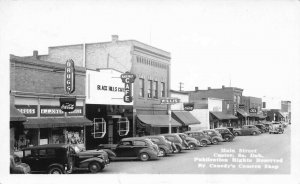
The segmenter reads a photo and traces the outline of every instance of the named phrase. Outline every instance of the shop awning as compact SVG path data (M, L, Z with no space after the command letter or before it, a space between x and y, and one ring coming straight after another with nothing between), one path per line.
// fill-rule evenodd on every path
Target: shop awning
M64 127L75 127L88 126L93 125L93 122L83 117L76 117L78 118L73 117L71 118L32 118L27 120L27 122L24 122L24 128L45 128Z
M27 117L24 115L13 106L15 105L10 105L10 121L18 121L23 122L27 120Z
M153 127L168 127L169 125L169 116L167 115L137 115L137 116L140 121ZM181 124L172 118L171 119L171 126L173 127L177 127L182 126Z
M238 112L241 116L245 117L248 117L249 115L245 110L241 109L237 109L237 114Z
M220 120L224 120L239 119L237 117L231 114L226 114L222 112L211 111L210 113L218 119Z
M200 124L201 122L194 117L190 112L184 111L172 111L172 117L177 121L181 123L186 126L194 124Z

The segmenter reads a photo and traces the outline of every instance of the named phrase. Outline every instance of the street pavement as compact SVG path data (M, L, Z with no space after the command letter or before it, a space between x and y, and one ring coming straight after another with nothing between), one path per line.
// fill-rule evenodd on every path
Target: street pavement
M184 150L183 153L174 154L166 157L162 157L158 160L153 160L144 162L136 160L118 161L113 162L98 174L182 174L290 174L290 134L291 136L290 125L285 130L284 134L273 134L265 133L255 136L239 136L234 139L233 142L223 142L218 145L210 145L207 147L202 147L197 150Z

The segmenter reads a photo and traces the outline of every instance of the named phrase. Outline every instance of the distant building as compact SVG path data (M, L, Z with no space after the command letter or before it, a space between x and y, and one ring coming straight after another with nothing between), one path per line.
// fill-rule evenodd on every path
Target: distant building
M190 97L190 101L192 102L196 100L200 100L204 98L215 98L222 99L222 112L215 113L211 112L210 114L212 118L210 119L215 119L223 123L219 124L214 124L214 127L219 126L232 126L236 127L241 126L241 122L242 120L236 117L239 105L241 102L241 98L243 91L244 90L239 88L233 87L228 87L222 86L222 88L213 89L209 87L208 88L207 90L199 90L197 86L194 91L189 91Z
M241 106L240 104L239 108L242 109L248 114L247 117L248 120L247 120L246 124L255 124L259 122L260 121L262 121L267 117L263 115L262 106L262 98L247 96L242 96L241 101Z
M291 123L291 101L282 101L281 104L281 111L285 118L285 121Z

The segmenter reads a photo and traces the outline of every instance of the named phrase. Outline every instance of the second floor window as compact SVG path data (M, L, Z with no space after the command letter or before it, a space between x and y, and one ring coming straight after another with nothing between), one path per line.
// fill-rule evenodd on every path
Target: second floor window
M148 80L148 88L147 92L148 98L152 98L152 94L153 88L152 90L153 82L152 80Z
M158 98L158 82L156 81L154 81L153 91L154 89L153 93L154 91L153 95L153 98Z
M161 97L165 97L165 89L166 91L165 87L165 83L163 82L161 82Z
M144 97L144 80L145 79L141 78L139 80L139 95L140 97Z

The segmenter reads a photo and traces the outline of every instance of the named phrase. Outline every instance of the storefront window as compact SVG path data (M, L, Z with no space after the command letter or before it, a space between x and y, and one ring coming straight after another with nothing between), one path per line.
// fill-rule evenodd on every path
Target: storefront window
M103 138L105 136L106 132L106 123L104 119L102 118L94 118L94 132L92 133L95 139L96 138Z
M129 132L129 119L128 121L127 117L122 117L124 118L120 118L118 122L118 130L119 136L126 136Z

